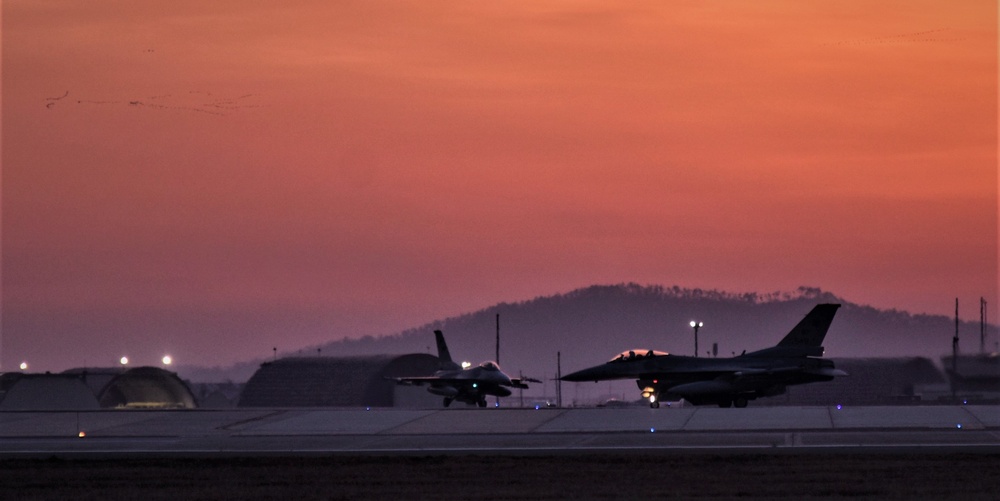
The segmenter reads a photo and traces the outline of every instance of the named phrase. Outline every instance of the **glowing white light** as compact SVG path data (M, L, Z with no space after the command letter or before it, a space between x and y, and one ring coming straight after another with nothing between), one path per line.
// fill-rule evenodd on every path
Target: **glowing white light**
M23 370L27 370L28 366L29 365L25 362L22 362L19 367L23 372Z
M463 361L460 366L464 369L470 368L472 364L471 363L467 361Z
M655 433L655 428L650 428L650 432L653 433Z
M691 322L689 323L691 327L695 327L696 326L696 322L692 320L693 321L689 321Z
M129 361L127 357L126 356L122 356L120 359L120 364L123 365L127 365Z
M962 428L962 424L957 424L957 428L960 429Z
M172 357L169 355L164 355L162 359L162 363L165 365L171 365L172 363Z
M837 410L841 410L843 405L839 404L836 406Z
M650 395L649 398L649 402L651 403L655 403L656 401L656 396L654 395Z

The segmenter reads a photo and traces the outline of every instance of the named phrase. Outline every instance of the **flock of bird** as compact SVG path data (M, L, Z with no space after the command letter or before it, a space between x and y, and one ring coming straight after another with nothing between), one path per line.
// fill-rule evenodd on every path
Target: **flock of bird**
M177 110L223 116L242 109L258 108L262 105L253 102L254 94L247 94L234 97L218 97L208 92L190 91L185 95L179 95L165 94L152 96L144 99L112 100L90 100L86 99L76 100L75 104L86 105L123 106L158 110ZM61 96L45 98L47 109L52 109L59 103L69 96L69 91L65 91Z
M888 36L856 39L846 40L825 44L831 46L853 46L876 45L887 45L917 43L946 42L954 42L967 40L966 38L956 37L942 37L942 32L950 31L946 28Z

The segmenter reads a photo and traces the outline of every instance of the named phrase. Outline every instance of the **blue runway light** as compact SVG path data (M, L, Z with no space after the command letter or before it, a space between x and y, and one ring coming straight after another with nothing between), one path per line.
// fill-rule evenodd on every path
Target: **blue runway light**
M537 403L534 407L535 410L539 410L540 409L540 405L537 405Z
M957 424L957 428L960 429L962 429L962 424Z
M655 428L650 428L650 432L653 433L655 433Z
M839 404L836 406L837 410L841 410L842 409L842 405Z

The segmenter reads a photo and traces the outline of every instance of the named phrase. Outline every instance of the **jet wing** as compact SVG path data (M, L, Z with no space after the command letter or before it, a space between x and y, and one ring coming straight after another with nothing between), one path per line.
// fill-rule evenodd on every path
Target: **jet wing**
M433 376L427 376L423 377L386 377L395 381L401 385L408 385L421 386L426 384L437 385L447 385L459 387L475 387L478 385L495 385L506 386L506 384L496 382L470 378L457 378Z
M830 367L820 367L806 368L795 366L782 367L763 369L747 369L740 371L734 372L733 376L737 378L742 376L765 375L779 374L797 372L808 374L826 376L847 376L848 374L842 370Z
M798 372L810 374L830 376L844 376L848 374L842 370L826 367L803 367L796 365L778 367L758 368L750 368L740 364L734 364L729 366L722 365L699 367L687 367L681 370L674 370L661 372L657 371L641 374L638 379L685 379L691 376L712 377L723 379L738 379L744 377L764 375L774 375Z
M543 381L534 378L526 377L520 378L511 378L512 387L523 389L528 389L527 382L540 383Z
M420 386L425 384L429 384L450 381L447 379L443 379L436 376L426 376L424 377L386 377L386 379L392 380L401 385L409 385Z
M785 367L762 368L742 368L738 370L724 371L715 370L706 372L717 373L716 380L735 381L745 378L752 378L758 376L774 376L793 373L798 373L827 376L846 376L847 373L838 369L823 367L824 368L806 368L798 366L783 366Z

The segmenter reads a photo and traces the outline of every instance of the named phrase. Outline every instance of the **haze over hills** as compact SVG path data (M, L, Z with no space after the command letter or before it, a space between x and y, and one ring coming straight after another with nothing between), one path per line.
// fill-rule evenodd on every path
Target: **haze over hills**
M279 356L345 356L423 352L436 354L432 330L443 330L453 357L475 363L495 358L496 314L500 315L501 348L499 361L506 372L548 378L555 377L557 352L561 352L563 373L606 361L621 351L634 348L653 349L690 356L695 348L690 319L705 322L699 333L700 356L710 356L714 343L718 343L718 356L729 356L774 345L817 303L843 303L825 341L827 358L860 357L921 356L935 359L950 351L955 319L938 315L915 315L899 310L882 310L852 303L818 288L802 287L793 292L735 294L711 290L629 284L597 285L516 303L502 303L468 314L437 321L392 335L341 340ZM223 369L178 367L181 377L197 381L246 380L264 360L254 360ZM960 323L962 353L979 352L979 326L977 322ZM988 326L987 349L996 349L996 326Z

